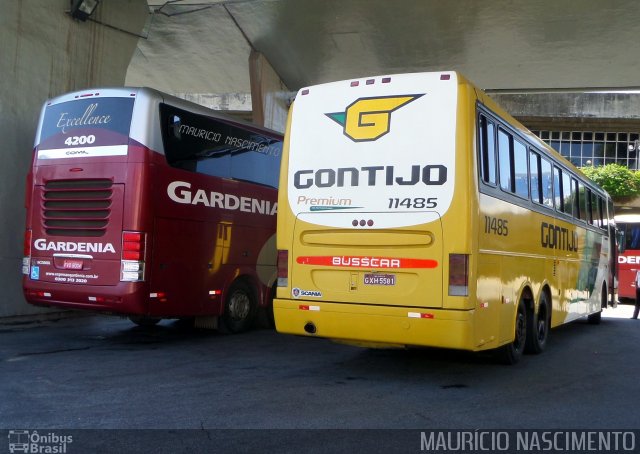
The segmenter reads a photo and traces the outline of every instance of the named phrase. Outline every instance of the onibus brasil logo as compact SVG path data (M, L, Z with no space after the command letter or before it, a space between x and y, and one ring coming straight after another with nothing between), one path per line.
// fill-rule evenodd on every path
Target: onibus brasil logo
M8 436L9 452L12 454L16 453L39 454L64 454L68 452L67 448L69 444L73 443L73 435L59 435L53 432L41 433L37 431L23 430L10 430Z
M390 131L391 113L413 101L423 96L425 94L418 94L414 95L405 95L378 97L367 97L358 99L348 106L344 112L327 113L325 115L343 127L343 131L345 135L355 142L374 141L385 135Z

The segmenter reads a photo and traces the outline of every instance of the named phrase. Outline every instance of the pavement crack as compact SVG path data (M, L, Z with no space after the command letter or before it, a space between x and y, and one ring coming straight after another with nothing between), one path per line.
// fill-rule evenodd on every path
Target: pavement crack
M89 346L84 347L72 348L52 350L38 352L34 352L20 353L13 357L6 359L7 362L16 361L23 359L30 356L36 356L52 354L68 352L77 351L87 350L93 348Z

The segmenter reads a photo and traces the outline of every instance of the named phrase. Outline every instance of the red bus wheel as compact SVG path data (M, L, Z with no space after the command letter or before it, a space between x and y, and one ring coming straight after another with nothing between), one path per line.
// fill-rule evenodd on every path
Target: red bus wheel
M240 281L236 281L230 286L225 303L224 312L222 316L223 329L228 332L233 333L237 333L245 331L251 327L256 311L256 302L254 294L250 286L244 282Z

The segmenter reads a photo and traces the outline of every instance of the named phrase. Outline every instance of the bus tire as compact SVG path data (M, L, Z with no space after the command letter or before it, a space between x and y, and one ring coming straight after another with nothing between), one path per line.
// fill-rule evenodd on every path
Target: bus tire
M135 324L142 327L151 327L156 325L160 322L161 318L158 318L146 316L142 316L138 315L139 316L129 316L129 320Z
M601 311L589 315L587 319L588 323L593 325L597 325L600 324L601 320L602 310L599 310Z
M241 280L237 280L229 288L225 302L224 311L222 317L222 327L223 331L231 333L239 333L245 331L251 327L257 308L255 296L250 286Z
M521 298L517 306L514 329L514 340L511 342L497 349L497 358L502 364L512 365L517 363L522 357L525 347L527 335L527 313L524 301Z
M543 291L541 295L537 313L527 318L527 333L525 349L525 353L539 354L546 348L550 327L550 306L547 293Z

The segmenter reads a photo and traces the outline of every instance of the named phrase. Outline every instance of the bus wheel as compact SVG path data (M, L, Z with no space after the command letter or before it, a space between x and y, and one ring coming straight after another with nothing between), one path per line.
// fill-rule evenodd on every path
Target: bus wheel
M161 319L159 318L144 316L131 316L130 315L129 320L135 324L142 327L151 327L157 325Z
M522 357L525 346L527 334L527 318L525 305L523 300L521 299L518 304L515 322L515 327L514 340L508 344L498 348L496 353L498 360L504 364L512 365L518 362Z
M224 312L222 316L223 328L230 333L237 333L245 331L250 327L256 312L256 303L251 288L245 283L241 281L236 281L230 286L225 303Z
M527 318L527 335L525 349L527 353L539 354L545 349L548 338L550 326L550 313L547 293L543 292L541 296L537 314Z
M591 324L596 325L600 324L601 320L602 310L599 310L601 311L589 315L587 319L588 323Z

